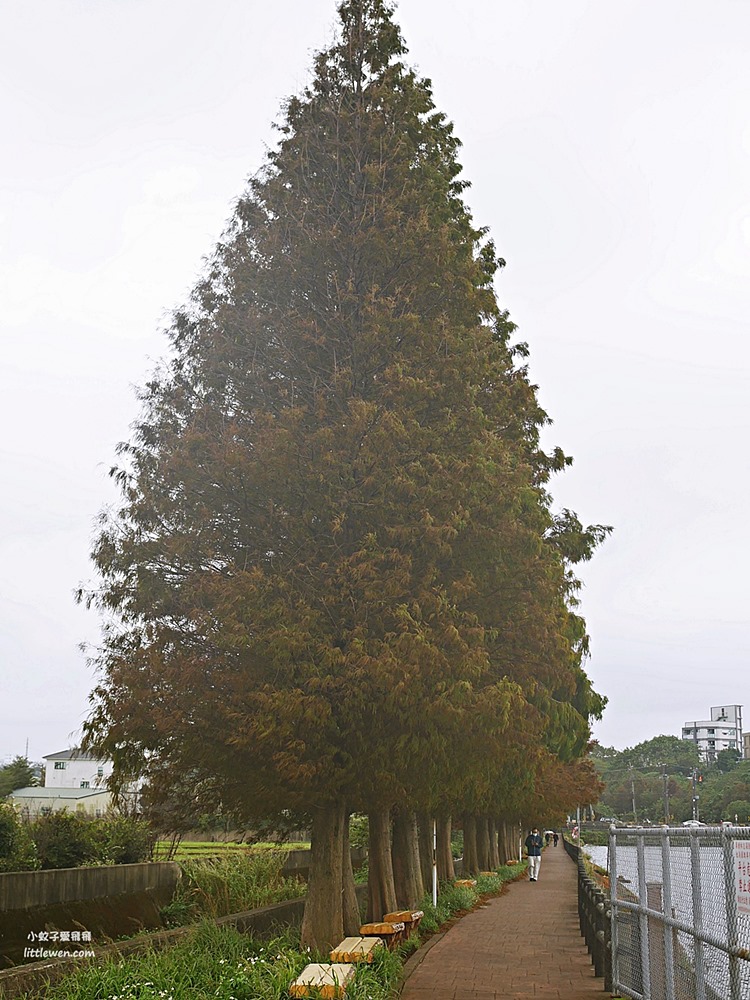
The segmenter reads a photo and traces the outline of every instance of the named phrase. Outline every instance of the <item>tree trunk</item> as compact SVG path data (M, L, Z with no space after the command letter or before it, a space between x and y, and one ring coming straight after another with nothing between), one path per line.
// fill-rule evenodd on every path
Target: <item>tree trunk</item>
M495 818L488 818L488 827L490 851L489 858L490 863L489 868L494 871L500 866L500 861L498 845L498 827Z
M419 852L422 880L425 891L431 893L433 877L433 819L427 813L418 813Z
M348 814L345 816L342 840L342 868L343 876L342 909L344 936L358 936L359 928L362 923L356 893L351 858L351 847L349 837L349 819Z
M519 860L519 827L517 823L512 821L502 820L499 825L500 835L500 845L499 843L501 862L504 864L512 860Z
M488 819L485 815L477 818L476 834L477 844L478 871L488 871L490 868L490 848Z
M463 862L462 873L463 877L469 877L477 874L479 870L477 847L477 838L476 817L472 814L466 813L463 818Z
M380 808L369 812L369 865L367 921L381 921L384 914L396 910L396 902L391 853L390 808Z
M345 805L340 802L322 805L315 808L312 815L310 871L301 932L301 945L323 952L328 951L340 942L343 936L343 834L345 819Z
M395 812L393 830L392 858L395 890L397 906L404 909L414 909L422 898L424 890L420 865L418 832L416 812L400 809Z
M455 875L451 844L451 817L439 817L437 821L437 864L439 881L455 881Z

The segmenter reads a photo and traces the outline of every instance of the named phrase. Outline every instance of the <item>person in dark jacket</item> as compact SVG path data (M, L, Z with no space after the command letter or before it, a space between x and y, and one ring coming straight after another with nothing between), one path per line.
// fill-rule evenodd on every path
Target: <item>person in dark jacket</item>
M542 838L537 828L533 828L525 840L525 845L528 857L529 873L529 881L534 882L538 880L543 842Z

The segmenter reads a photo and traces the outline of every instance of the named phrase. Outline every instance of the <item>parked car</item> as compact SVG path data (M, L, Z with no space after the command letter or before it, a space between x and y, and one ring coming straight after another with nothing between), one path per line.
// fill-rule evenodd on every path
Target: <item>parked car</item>
M686 827L704 827L707 825L701 821L695 820L683 821L682 825Z

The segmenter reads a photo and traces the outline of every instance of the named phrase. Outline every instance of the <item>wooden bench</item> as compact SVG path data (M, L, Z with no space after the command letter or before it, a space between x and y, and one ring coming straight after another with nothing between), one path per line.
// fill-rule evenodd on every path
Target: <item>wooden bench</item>
M463 879L461 880L456 880L454 883L455 886L470 887L475 888L478 882L474 879Z
M330 953L331 963L371 963L377 951L384 948L384 944L381 938L373 936L371 937L347 937L334 949Z
M404 936L408 937L416 931L423 916L424 912L420 910L415 911L411 910L403 910L385 914L383 920L386 922L404 922Z
M387 921L364 924L359 929L361 937L377 937L381 938L390 951L405 938L405 926L403 921L391 922Z
M309 997L340 998L345 997L346 987L355 975L355 966L351 964L309 964L289 987L289 994L293 997Z

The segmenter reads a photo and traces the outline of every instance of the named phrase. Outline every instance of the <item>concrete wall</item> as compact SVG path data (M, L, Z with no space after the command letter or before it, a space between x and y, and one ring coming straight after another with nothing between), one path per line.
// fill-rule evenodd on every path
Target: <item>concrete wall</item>
M111 896L149 891L165 899L165 903L171 899L181 874L179 867L175 862L159 862L110 866L77 868L13 873L0 873L0 911L28 909L46 905L93 899Z

